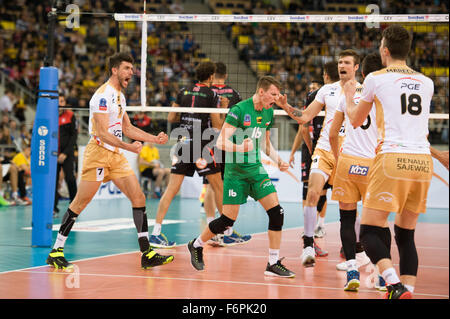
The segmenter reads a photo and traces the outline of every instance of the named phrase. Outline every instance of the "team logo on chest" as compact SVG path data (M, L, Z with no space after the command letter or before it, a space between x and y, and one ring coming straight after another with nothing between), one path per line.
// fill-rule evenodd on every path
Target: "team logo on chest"
M244 126L250 126L251 124L251 116L249 114L245 114L244 119Z

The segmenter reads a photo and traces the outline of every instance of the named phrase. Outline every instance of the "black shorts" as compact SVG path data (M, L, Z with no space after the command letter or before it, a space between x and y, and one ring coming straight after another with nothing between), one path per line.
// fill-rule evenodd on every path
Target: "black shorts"
M224 179L224 175L225 165L224 163L220 164L218 164L220 167L222 181ZM205 185L209 184L209 182L207 178L205 177L207 176L203 176L203 184Z
M146 168L143 172L142 170L141 175L142 176L146 177L152 180L156 180L156 176L153 173L154 168L150 167Z
M217 163L214 157L214 148L210 148L205 144L201 149L201 153L197 150L193 150L193 148L190 144L182 143L178 143L177 148L175 152L175 158L173 162L172 161L171 173L178 174L186 176L193 176L196 170L199 176L203 176L217 173L221 171L221 165Z

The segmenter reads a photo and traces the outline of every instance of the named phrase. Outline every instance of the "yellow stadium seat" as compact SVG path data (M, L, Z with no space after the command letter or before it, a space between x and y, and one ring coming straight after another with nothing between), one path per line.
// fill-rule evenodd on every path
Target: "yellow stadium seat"
M123 23L123 28L126 30L134 30L136 29L136 25L135 22L129 21Z
M240 35L238 39L239 43L239 45L248 45L249 43L249 37L244 35Z
M433 68L435 67L422 67L421 70L421 72L425 75L429 76L434 75L439 77L442 76L449 76L449 68L443 67Z
M228 15L232 14L232 11L229 9L220 9L219 12L219 14L224 15Z
M7 21L1 21L0 24L4 30L13 31L15 30L15 22Z
M78 32L85 36L86 36L87 32L86 27L81 25L80 26L77 30Z
M108 37L107 40L110 47L115 48L116 46L116 37Z
M271 63L263 61L258 61L257 64L257 71L260 72L270 72L271 68Z

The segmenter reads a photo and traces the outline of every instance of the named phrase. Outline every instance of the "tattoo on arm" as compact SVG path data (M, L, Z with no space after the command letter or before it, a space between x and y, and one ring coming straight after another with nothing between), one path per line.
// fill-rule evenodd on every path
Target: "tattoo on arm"
M294 109L293 108L292 113L295 117L301 117L302 115L302 111L298 109Z

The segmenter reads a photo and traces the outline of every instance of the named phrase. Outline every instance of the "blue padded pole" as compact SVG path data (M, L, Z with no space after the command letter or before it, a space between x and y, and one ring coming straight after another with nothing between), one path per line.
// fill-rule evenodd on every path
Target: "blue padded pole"
M50 247L52 243L52 228L53 208L55 195L56 175L58 148L58 134L59 124L58 101L58 70L54 67L42 67L40 70L40 76L38 100L35 120L32 133L31 154L31 175L33 188L32 201L32 241L31 245L34 247Z

